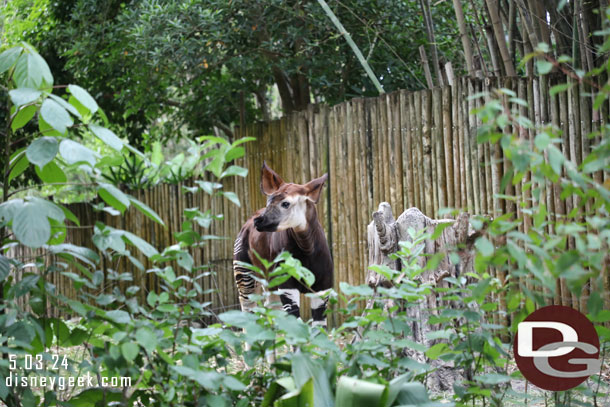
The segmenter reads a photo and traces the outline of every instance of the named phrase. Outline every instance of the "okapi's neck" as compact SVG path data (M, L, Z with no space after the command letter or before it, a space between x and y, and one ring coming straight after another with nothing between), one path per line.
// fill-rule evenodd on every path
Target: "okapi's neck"
M320 224L315 206L313 203L307 202L307 210L306 215L307 225L306 229L298 230L292 228L287 231L289 236L293 239L299 248L306 254L312 254L316 247L316 240L323 236L322 228Z

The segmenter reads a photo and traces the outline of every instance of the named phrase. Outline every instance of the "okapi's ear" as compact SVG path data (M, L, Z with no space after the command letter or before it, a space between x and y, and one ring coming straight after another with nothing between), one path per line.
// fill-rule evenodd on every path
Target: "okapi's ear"
M318 202L321 195L322 188L324 184L328 177L327 173L322 176L311 181L304 185L304 187L306 190L306 197L316 203Z
M279 188L284 182L280 176L267 166L266 162L264 160L261 175L261 184L260 182L261 191L266 195L271 195L279 189Z

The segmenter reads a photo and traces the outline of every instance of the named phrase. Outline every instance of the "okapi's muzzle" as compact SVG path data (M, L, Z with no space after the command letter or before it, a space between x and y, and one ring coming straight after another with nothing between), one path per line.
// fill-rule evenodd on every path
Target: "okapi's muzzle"
M279 224L279 222L277 222L269 221L268 218L263 215L262 215L255 218L254 219L254 225L257 231L262 232L274 232L276 231Z

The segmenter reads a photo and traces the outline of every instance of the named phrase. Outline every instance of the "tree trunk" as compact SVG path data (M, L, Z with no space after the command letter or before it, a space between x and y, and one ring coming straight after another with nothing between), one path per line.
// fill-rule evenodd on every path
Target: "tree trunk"
M430 48L430 53L433 67L438 85L442 87L444 85L442 76L440 72L440 66L435 38L433 21L431 15L431 11L430 7L429 0L420 0L420 4L422 9L429 44Z
M503 63L507 76L516 76L516 71L508 50L501 20L500 21L498 0L486 0L486 2L490 16L495 38Z
M420 55L423 68L424 68L424 72L428 88L431 89L434 87L434 83L431 75L430 68L427 57L425 49L423 45L419 47L419 49Z
M463 11L462 6L460 0L453 0L453 3L457 21L459 30L464 52L464 56L468 73L468 75L472 77L474 76L473 61L473 54L469 36L468 35L465 23Z
M285 113L293 112L295 109L290 88L289 83L283 71L279 67L275 66L272 68L274 79L279 91L280 97L282 104L282 108Z
M368 225L367 234L369 253L369 265L384 265L396 270L400 270L400 260L393 260L389 256L399 250L399 241L412 241L409 230L433 232L437 225L452 222L452 226L445 228L437 239L425 241L423 250L417 260L419 267L425 267L427 255L438 253L446 253L435 270L426 270L418 278L423 283L427 283L439 287L448 287L448 283L442 280L448 277L458 277L474 270L474 254L472 250L472 242L477 235L469 229L469 214L461 213L456 220L445 219L435 220L428 218L417 208L406 209L395 221L389 204L384 202L379 205L378 211L373 214L373 221ZM438 328L428 323L429 318L441 305L448 305L434 295L430 295L425 299L416 304L411 303L406 309L407 316L414 321L411 325L413 340L429 348L440 340L430 340L426 334ZM423 352L419 352L412 349L405 349L405 355L419 362L431 364L437 369L428 376L428 387L436 391L450 390L454 382L460 379L460 374L451 364L438 360L428 360ZM367 270L366 283L372 287L390 287L394 284L372 270ZM459 264L453 264L448 256L451 251L458 253L460 260ZM390 300L383 305L388 310L395 305ZM373 298L367 303L367 308L371 308L377 299ZM457 250L458 245L461 249Z

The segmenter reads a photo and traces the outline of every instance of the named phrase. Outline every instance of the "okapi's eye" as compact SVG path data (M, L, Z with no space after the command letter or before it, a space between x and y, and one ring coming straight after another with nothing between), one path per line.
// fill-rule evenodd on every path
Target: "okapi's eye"
M285 209L287 209L290 205L290 203L286 201L285 201L281 203L281 207Z

